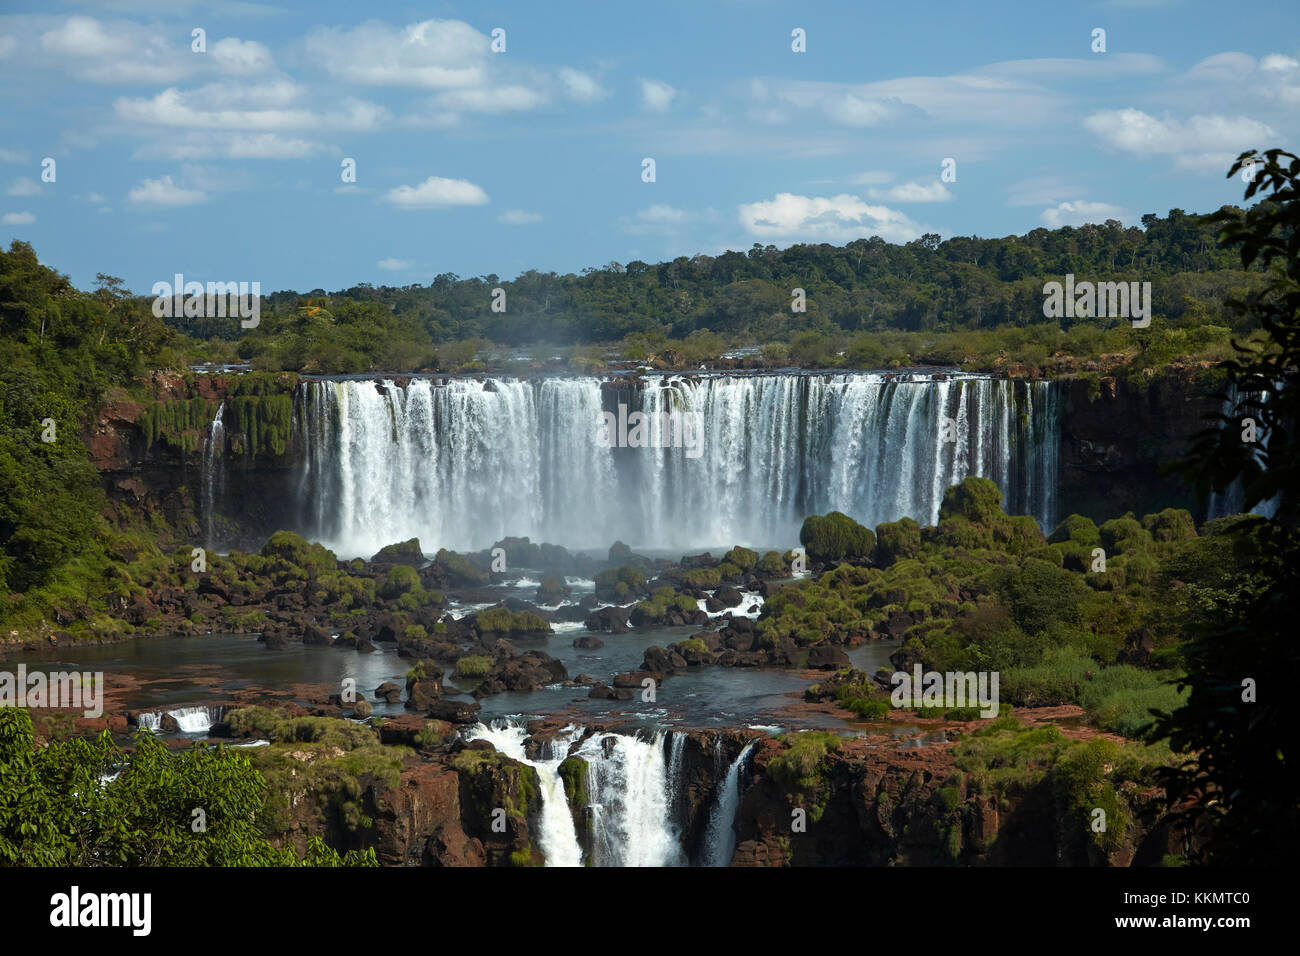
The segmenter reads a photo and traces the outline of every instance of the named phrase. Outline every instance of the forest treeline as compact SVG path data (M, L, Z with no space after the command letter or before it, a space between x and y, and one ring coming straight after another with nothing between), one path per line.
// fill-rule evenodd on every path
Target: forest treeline
M1128 324L1118 319L1049 320L1043 316L1043 283L1069 274L1100 281L1152 281L1156 328L1221 328L1210 337L1224 343L1236 318L1222 307L1226 298L1243 293L1254 279L1217 242L1217 226L1176 208L1165 217L1147 214L1138 228L1111 221L992 239L927 235L902 245L867 237L842 246L798 244L784 250L756 244L748 251L677 258L667 263L616 262L566 275L530 270L511 280L492 275L465 278L442 272L426 283L397 287L362 284L339 290L279 291L264 297L261 324L251 331L226 318L170 319L181 332L207 342L208 358L251 361L258 368L329 372L454 370L478 359L502 361L511 349L543 363L558 353L578 366L598 365L612 353L637 362L663 358L670 367L693 366L715 359L729 346L763 346L766 359L805 366L905 364L948 335L952 360L1015 350L1030 342L1040 347L1019 360L1033 362L1037 350L1056 351L1053 336L1087 325L1085 338L1064 343L1077 352L1100 352L1129 342L1097 337ZM803 289L806 311L792 310L796 289ZM983 332L986 340L953 338Z

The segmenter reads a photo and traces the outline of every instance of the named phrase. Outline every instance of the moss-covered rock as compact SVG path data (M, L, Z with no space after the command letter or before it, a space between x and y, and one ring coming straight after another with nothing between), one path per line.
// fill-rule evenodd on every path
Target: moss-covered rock
M426 563L418 538L412 538L406 541L385 546L370 559L371 563L378 564L398 564L419 567Z
M870 556L875 546L875 536L872 531L841 512L831 512L824 516L811 515L806 518L800 530L800 541L809 557L815 561L832 563L850 559L864 559Z
M904 517L898 521L880 524L876 530L876 545L873 554L873 562L879 566L887 566L901 559L918 557L921 546L921 528L911 517Z

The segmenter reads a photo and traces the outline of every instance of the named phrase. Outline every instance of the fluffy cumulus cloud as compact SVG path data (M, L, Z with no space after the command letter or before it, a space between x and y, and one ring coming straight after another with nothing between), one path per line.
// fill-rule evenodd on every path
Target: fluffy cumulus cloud
M1110 219L1122 220L1128 215L1124 209L1107 203L1082 201L1065 201L1042 212L1040 218L1043 223L1050 228L1057 228L1065 226L1079 226L1089 223L1101 224Z
M126 21L105 22L89 16L74 15L61 19L51 27L31 36L31 51L45 62L66 69L79 79L100 84L171 83L198 73L244 75L262 73L272 66L272 55L263 44L234 37L205 37L206 53L197 56L192 49L188 27L184 33Z
M1274 140L1278 135L1270 126L1244 116L1195 115L1183 121L1172 118L1160 119L1137 109L1097 111L1084 120L1084 127L1110 147L1141 156L1170 156L1176 165L1183 168L1226 171L1237 154L1245 150Z
M741 226L754 238L772 240L830 242L838 243L878 235L890 242L906 242L918 237L923 230L902 213L884 206L869 204L857 196L842 194L831 197L811 197L781 192L774 199L740 205L739 212Z
M387 202L401 208L421 208L458 205L482 205L488 202L489 198L482 188L466 180L432 176L415 186L404 185L389 190L383 198Z
M868 191L869 198L883 201L902 202L944 202L953 199L952 195L942 182L935 181L930 183L910 182L887 188L873 188Z
M640 93L643 107L647 110L654 112L665 112L670 109L673 101L677 94L677 90L667 83L653 79L641 79L640 84Z
M4 225L22 226L23 225L31 225L35 223L36 219L35 215L29 212L13 212L4 214L0 221Z
M208 196L200 190L187 189L177 185L170 176L164 176L159 179L144 179L141 183L130 190L127 195L128 202L138 205L171 206L181 206L192 205L204 202Z
M354 28L320 28L307 35L305 46L308 57L338 78L362 85L424 88L437 90L475 87L485 84L490 42L488 37L464 22L455 20L427 20L400 28L372 19Z
M170 82L185 76L190 66L183 58L179 43L170 40L161 30L129 23L107 24L89 16L71 16L54 28L41 34L38 45L46 56L68 66L77 77L96 83L113 83Z

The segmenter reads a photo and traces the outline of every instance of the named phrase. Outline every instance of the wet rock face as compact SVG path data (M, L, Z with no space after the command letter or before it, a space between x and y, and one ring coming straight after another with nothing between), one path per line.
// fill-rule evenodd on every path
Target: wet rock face
M1208 426L1203 415L1219 411L1219 403L1210 396L1219 386L1186 370L1175 370L1139 384L1105 377L1096 396L1085 379L1062 383L1063 390L1057 515L1077 513L1099 521L1131 511L1138 515L1156 512L1166 507L1185 508L1200 520L1204 510L1188 486L1176 476L1161 476L1158 468L1185 456L1195 434Z

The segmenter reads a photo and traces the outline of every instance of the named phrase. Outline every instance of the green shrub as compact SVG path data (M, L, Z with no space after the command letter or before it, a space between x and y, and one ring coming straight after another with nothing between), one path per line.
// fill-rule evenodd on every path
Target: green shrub
M1050 544L1070 542L1087 548L1091 548L1100 545L1100 532L1095 523L1089 518L1078 515L1071 515L1061 521L1048 539Z
M696 568L683 573L682 580L685 585L693 588L707 590L715 589L721 585L722 575L718 568Z
M483 655L467 655L457 660L455 667L456 676L470 678L482 678L490 671L494 664L493 658Z
M722 557L725 562L730 563L745 572L752 570L760 561L757 552L736 545Z
M865 558L870 556L875 546L875 536L872 531L841 512L831 512L824 516L812 515L806 518L800 530L800 542L811 559L822 562L839 562L849 558Z
M879 566L888 566L901 559L918 557L921 546L921 528L912 518L905 517L897 521L878 525L876 529L876 545L872 560Z
M395 599L407 593L421 588L418 572L413 568L407 565L396 565L389 570L379 590L380 596L386 599Z

